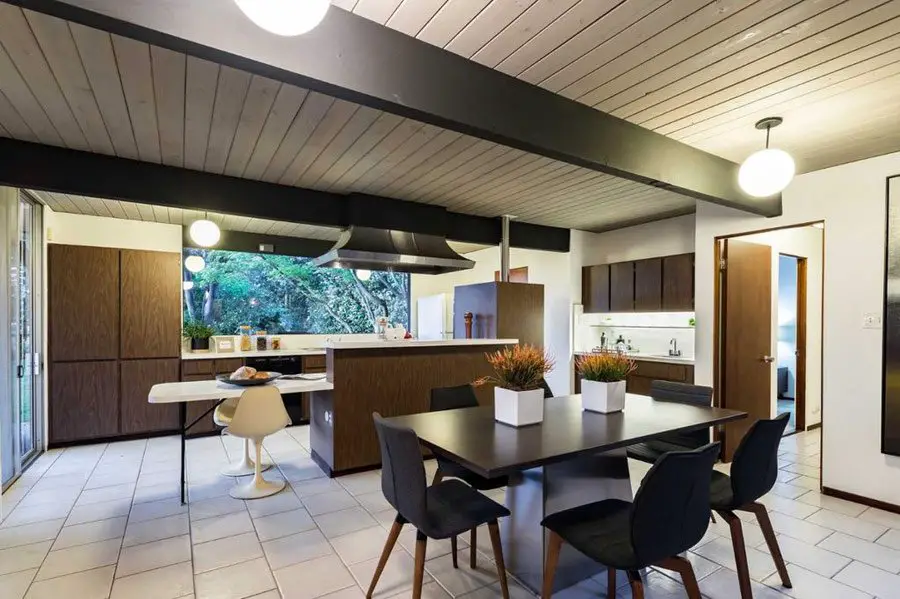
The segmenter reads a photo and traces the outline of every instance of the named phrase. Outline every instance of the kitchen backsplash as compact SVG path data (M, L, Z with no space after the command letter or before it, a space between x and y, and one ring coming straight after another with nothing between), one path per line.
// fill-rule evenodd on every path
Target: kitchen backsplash
M693 312L671 313L588 314L575 314L575 351L588 351L601 345L601 336L605 333L608 347L613 347L620 334L626 341L630 340L633 350L651 354L667 354L672 339L676 340L678 348L684 357L693 358L695 349L695 331L691 323L694 316Z

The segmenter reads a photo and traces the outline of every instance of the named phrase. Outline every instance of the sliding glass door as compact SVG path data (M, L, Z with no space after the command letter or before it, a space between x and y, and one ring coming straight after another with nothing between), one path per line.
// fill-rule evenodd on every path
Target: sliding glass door
M0 462L2 466L2 485L7 487L43 449L43 396L41 380L41 298L43 229L41 205L33 200L25 193L6 188L0 197L7 242L0 253L8 267L2 290L4 310L1 318L8 323L9 338L2 350L4 377L9 384L0 403Z

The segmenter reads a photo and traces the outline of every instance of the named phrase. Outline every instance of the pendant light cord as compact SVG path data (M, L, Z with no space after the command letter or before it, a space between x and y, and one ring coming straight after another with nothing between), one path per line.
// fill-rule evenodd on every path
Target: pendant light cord
M769 147L769 141L770 135L771 125L767 125L766 128L766 149L770 148Z

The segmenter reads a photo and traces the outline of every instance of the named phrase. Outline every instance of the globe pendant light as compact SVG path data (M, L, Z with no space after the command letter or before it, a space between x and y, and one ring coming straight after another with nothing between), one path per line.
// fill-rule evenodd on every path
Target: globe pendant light
M752 197L767 197L783 191L791 181L795 173L795 164L790 154L782 150L769 147L769 139L770 129L779 125L784 121L781 117L769 117L759 121L754 125L758 130L766 129L766 148L750 155L742 164L739 171L739 184L742 190Z
M193 273L197 273L202 271L205 267L205 261L203 257L198 255L191 255L184 259L184 265L187 270Z
M245 15L259 27L280 36L295 36L303 34L315 28L323 19L330 5L330 0L234 0L238 6Z
M189 232L191 238L199 247L212 247L219 241L221 233L217 224L209 220L204 219L195 221L190 225Z
M371 271L367 269L356 269L355 271L357 278L361 281L368 281L371 277Z

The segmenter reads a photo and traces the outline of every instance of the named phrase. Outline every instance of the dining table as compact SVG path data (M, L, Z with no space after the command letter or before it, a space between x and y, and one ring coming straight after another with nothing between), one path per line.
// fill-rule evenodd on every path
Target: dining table
M150 404L164 404L179 403L180 459L181 471L180 482L181 503L185 505L186 493L185 468L185 447L187 434L192 427L205 418L226 399L239 398L248 387L211 379L212 380L173 382L161 383L153 385L147 398ZM289 393L304 393L331 390L334 386L324 378L310 379L281 377L265 384L276 387L282 395ZM191 422L187 423L187 402L216 400L215 404Z
M668 434L698 430L745 418L747 414L739 411L656 400L646 396L627 394L624 411L606 414L582 410L581 395L552 397L545 401L543 421L529 426L515 427L495 421L493 408L487 406L395 416L388 421L413 429L424 447L487 478L509 476L505 502L512 514L501 526L504 557L508 571L535 593L540 593L548 538L540 522L547 516L560 511L610 498L633 500L626 447ZM566 544L560 555L553 591L569 587L606 569Z

